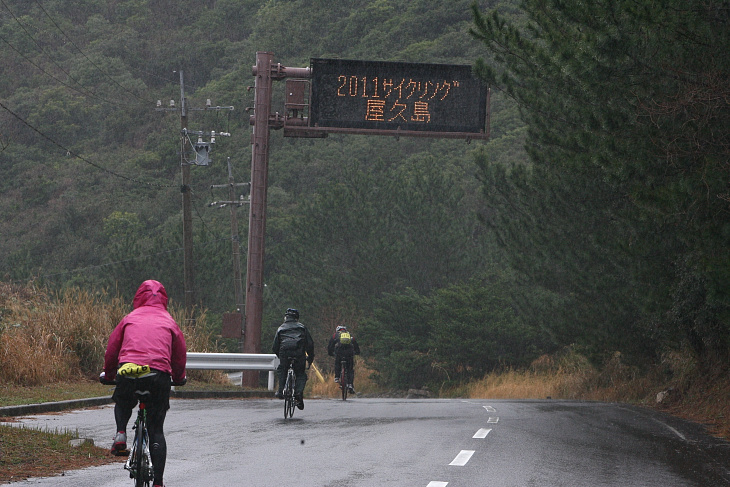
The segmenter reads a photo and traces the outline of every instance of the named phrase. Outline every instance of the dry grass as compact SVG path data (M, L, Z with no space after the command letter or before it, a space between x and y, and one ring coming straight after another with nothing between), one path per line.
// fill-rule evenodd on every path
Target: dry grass
M571 384L578 382L583 378L571 375L551 374L536 374L529 371L523 372L510 370L502 373L492 373L480 380L469 384L466 393L467 397L476 398L515 399L519 398L526 399L539 399L563 397L570 398L575 394L571 391Z
M530 368L522 371L508 370L489 374L482 379L471 383L466 387L469 397L487 397L511 399L539 399L550 398L634 402L646 400L647 391L654 386L649 376L623 364L620 353L616 353L600 370L591 365L585 358L568 349L564 354L557 356L543 356L533 362Z
M520 371L510 370L492 373L463 387L441 392L447 396L461 395L471 398L518 399L564 399L630 403L663 410L673 415L706 425L711 434L730 439L730 380L725 373L709 374L700 370L690 355L676 352L668 353L655 369L641 372L623 363L620 353L616 353L599 369L592 366L581 356L569 351L556 357L544 356L534 362L529 369ZM669 391L668 399L657 404L657 393Z
M47 293L32 287L20 288L3 283L0 288L0 311L2 319L0 323L0 361L4 365L0 370L0 382L24 385L36 385L53 381L61 381L70 379L73 371L79 369L80 363L78 355L74 353L69 353L70 341L77 341L73 331L78 325L75 319L71 325L59 323L60 316L65 315L66 305L52 303Z
M43 431L20 427L0 425L0 482L16 482L32 477L42 477L59 474L67 470L124 461L121 457L112 457L106 448L102 448L91 444L85 444L79 447L75 447L68 445L70 440L77 437L76 433Z
M308 373L309 379L304 393L309 397L317 397L336 398L341 396L340 385L334 382L334 373L321 374L311 369ZM360 356L355 356L355 376L354 385L356 392L364 394L371 394L379 392L380 389L370 378L372 371L366 367L364 360Z
M508 370L508 371L490 374L480 380L471 383L466 386L466 396L474 398L522 399L569 399L580 400L634 402L645 400L652 385L648 379L643 378L615 381L612 385L604 386L599 384L601 375L597 371L573 372L568 372L560 370L552 372L535 372L531 370L523 371Z
M35 386L52 383L73 381L82 378L95 379L102 368L107 340L113 329L126 313L131 311L131 304L103 293L94 294L75 288L56 294L31 286L19 286L0 282L0 364L0 383L24 386ZM207 325L207 318L204 311L198 312L195 322L188 320L183 311L171 306L170 311L183 330L190 351L216 351L217 346ZM220 374L208 371L194 371L193 376L197 379L219 380Z
M705 425L711 434L730 440L730 392L730 381L725 377L724 380L709 380L699 381L686 391L678 393L676 398L666 407L666 412Z

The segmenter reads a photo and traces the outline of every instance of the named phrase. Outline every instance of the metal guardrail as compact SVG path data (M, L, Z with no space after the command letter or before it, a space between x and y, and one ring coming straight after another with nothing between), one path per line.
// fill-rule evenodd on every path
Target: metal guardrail
M268 371L268 390L274 390L274 373L279 363L278 357L273 354L228 353L210 353L188 352L186 369L215 370L236 371L251 370Z

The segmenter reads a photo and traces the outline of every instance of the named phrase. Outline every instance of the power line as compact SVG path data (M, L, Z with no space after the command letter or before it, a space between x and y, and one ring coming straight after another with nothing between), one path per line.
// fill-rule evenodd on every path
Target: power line
M49 73L40 66L30 59L17 49L4 37L0 34L0 39L19 55L29 63L31 64L43 73L61 84L66 87L83 95L88 95L88 93L85 93L78 89L74 87L69 85L55 76L53 74Z
M48 58L66 75L77 84L83 88L81 89L76 88L66 83L45 70L26 56L11 44L8 40L1 36L0 38L18 54L24 59L45 74L66 87L79 93L85 96L89 96L117 106L124 106L117 103L106 99L83 87L81 83L72 76L62 67L47 53L43 49L37 41L27 30L17 17L12 12L3 0L0 1L14 19L20 26L28 37L34 42L42 54Z
M116 177L129 181L153 187L164 188L176 187L178 185L164 185L143 181L117 173L85 158L75 153L39 130L10 109L1 102L0 101L0 106L22 123L48 141L65 151L67 155L72 156L92 166Z
M137 94L127 89L110 76L103 70L81 50L78 46L61 28L44 8L39 0L35 0L40 8L53 24L76 49L103 75L126 92L130 94L139 100L145 103L154 103L153 101L144 99Z
M0 2L10 14L16 22L30 39L32 40L41 53L45 55L49 59L65 74L72 80L80 86L84 87L81 83L72 76L51 57L43 48L40 44L26 28L20 20L15 15L10 9L4 0L0 0ZM90 91L88 94L93 95ZM7 40L4 41L9 44ZM19 53L17 49L14 50ZM29 61L26 57L25 59Z
M182 246L177 248L163 251L151 254L144 255L107 263L95 265L48 274L44 274L39 277L50 278L62 275L73 273L79 273L111 266L130 262L152 258L156 256L178 252L184 250ZM205 247L214 243L228 240L232 240L232 237L224 237L205 242L202 247Z

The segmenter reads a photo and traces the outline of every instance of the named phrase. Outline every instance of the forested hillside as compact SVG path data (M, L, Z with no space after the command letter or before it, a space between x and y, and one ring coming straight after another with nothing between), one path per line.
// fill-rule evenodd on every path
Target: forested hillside
M0 0L0 281L107 290L129 299L142 279L155 278L163 282L175 303L183 302L183 272L179 111L155 109L180 99L180 71L184 77L188 107L188 130L230 132L216 139L210 165L191 168L196 296L213 320L234 308L230 213L208 205L228 195L210 186L228 182L228 157L237 183L250 180L252 69L257 51L270 51L283 66L305 67L313 57L468 64L493 87L489 142L337 135L322 139L287 138L273 130L270 151L264 307L264 349L287 307L296 307L313 331L321 357L327 336L340 321L351 325L383 384L405 387L470 379L500 367L526 367L537 357L571 347L598 363L620 351L626 362L640 368L658 363L671 351L687 351L708 367L727 362L730 340L728 175L728 2L560 2L472 0L206 0ZM248 208L238 208L241 254L245 260ZM275 110L283 111L283 84L274 83ZM202 110L209 98L213 106L235 109Z

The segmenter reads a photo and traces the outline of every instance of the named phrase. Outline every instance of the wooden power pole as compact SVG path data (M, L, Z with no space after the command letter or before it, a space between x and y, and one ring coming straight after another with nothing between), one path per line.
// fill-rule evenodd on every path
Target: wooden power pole
M272 69L273 53L257 51L255 71L254 118L252 145L251 184L250 202L246 292L244 335L244 353L261 353L261 327L263 312L263 279L266 200L267 199L268 162L270 133L269 126L269 118L271 111ZM259 371L243 371L242 385L249 387L258 387Z
M186 101L184 87L183 71L181 69L179 73L180 78L181 120L181 163L182 183L181 187L183 211L183 236L184 258L184 286L185 298L186 320L194 324L195 287L194 282L193 251L192 217L191 202L191 171L190 166L185 157L187 138L185 134L187 127L187 118Z
M244 338L244 353L261 353L261 336L263 312L263 283L268 167L271 115L272 81L292 77L309 77L310 72L309 68L291 68L273 64L273 52L257 52L254 69L255 83L252 147L251 184L248 245ZM258 387L259 371L244 371L242 385L249 387Z

